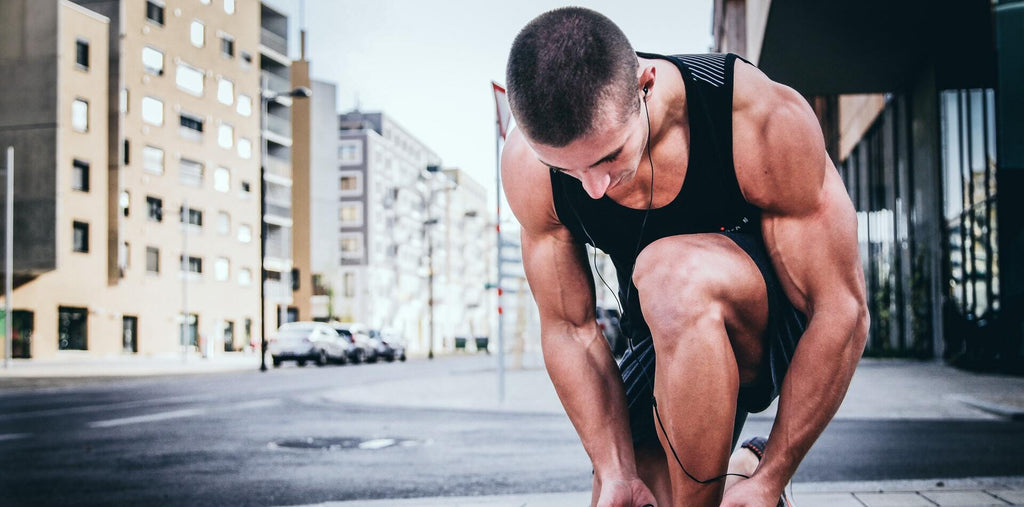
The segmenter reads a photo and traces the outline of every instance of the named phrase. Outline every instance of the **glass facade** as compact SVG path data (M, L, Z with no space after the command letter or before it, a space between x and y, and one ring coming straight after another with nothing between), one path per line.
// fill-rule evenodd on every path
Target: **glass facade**
M947 325L954 330L946 353L947 357L958 355L966 348L965 338L978 335L974 330L985 327L996 315L1000 307L997 234L996 187L995 97L992 89L946 90L940 93L942 168L944 192L943 220L946 238L947 284L944 288L947 301L945 312Z
M851 153L838 167L851 198L857 210L860 253L865 274L871 323L865 355L928 357L932 355L932 292L927 249L920 246L921 238L915 238L921 217L915 206L914 178L911 160L912 153L909 98L903 95L888 95L884 110Z
M939 93L941 168L930 169L941 175L941 204L934 206L914 175L911 98L902 94L887 95L885 108L855 148L838 167L857 211L859 245L866 279L871 325L866 356L950 357L963 349L972 329L983 327L999 310L999 282L996 225L996 173L995 106L993 89L945 90ZM934 350L933 309L941 302L946 350ZM942 238L929 237L927 223L940 219L941 226L935 230Z

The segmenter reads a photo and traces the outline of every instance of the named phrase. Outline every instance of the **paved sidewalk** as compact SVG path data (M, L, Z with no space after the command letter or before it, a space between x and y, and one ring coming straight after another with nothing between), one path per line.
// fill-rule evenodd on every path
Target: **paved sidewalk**
M789 492L794 505L801 507L818 507L989 506L1024 505L1024 477L983 478L946 480L880 481L794 484ZM590 505L590 491L570 493L533 494L467 497L452 497L336 502L314 504L320 507L471 507L557 507Z
M248 352L217 353L207 359L194 352L185 357L181 355L139 356L116 355L107 357L68 355L52 359L12 359L5 370L0 361L0 389L63 386L109 381L115 379L175 375L190 375L259 369L259 353Z

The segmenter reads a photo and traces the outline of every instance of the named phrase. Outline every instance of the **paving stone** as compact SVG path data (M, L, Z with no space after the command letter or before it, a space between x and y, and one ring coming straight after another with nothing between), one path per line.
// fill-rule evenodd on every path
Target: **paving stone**
M936 504L921 496L915 492L898 492L886 493L856 493L854 496L868 507L935 507Z
M856 499L852 493L795 493L791 498L793 504L802 507L863 507L862 503Z
M1003 506L1008 504L982 491L927 491L919 493L923 496L931 500L940 506L944 507L949 506Z
M1024 505L1024 490L1020 489L1007 489L1005 490L989 489L988 492L997 496L1013 505Z

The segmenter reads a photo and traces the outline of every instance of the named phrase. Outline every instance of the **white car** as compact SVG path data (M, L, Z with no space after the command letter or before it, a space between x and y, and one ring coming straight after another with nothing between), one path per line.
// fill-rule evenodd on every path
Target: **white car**
M284 360L295 360L299 366L304 366L309 361L313 361L319 366L323 366L330 362L345 363L348 358L348 347L333 328L325 324L316 322L294 322L285 324L278 329L276 335L269 343L268 350L271 355L274 367L279 367Z

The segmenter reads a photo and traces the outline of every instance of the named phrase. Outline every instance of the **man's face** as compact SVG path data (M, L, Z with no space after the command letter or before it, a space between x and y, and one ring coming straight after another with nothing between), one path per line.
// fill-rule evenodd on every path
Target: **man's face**
M604 107L605 114L599 114L596 126L593 132L563 147L551 147L530 140L528 134L524 136L538 158L544 164L579 180L590 197L597 200L618 186L631 181L636 174L646 146L648 128L642 111L632 111L623 122L619 112L610 107Z

